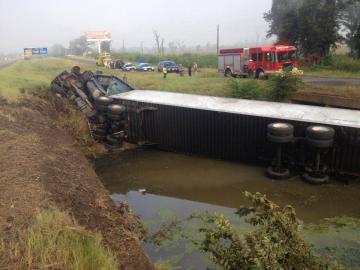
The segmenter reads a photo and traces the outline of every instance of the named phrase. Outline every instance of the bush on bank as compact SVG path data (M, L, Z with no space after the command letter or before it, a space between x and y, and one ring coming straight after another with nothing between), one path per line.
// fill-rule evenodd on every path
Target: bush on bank
M305 84L302 81L298 76L298 75L290 71L284 71L274 76L273 76L269 79L270 83L270 86L269 99L273 101L284 101L288 100L291 96L293 94L301 87Z
M245 233L241 231L234 225L222 213L213 213L205 212L195 213L183 220L174 220L169 224L161 228L160 231L152 235L148 235L146 239L151 241L156 245L160 245L165 242L177 237L178 232L181 232L183 223L193 220L199 221L198 236L194 237L193 233L188 236L184 231L182 236L192 242L201 251L208 255L209 259L217 265L226 270L272 270L276 269L283 270L287 269L298 270L308 269L325 270L344 270L346 268L336 262L329 262L322 259L315 253L313 247L305 242L301 235L302 230L301 226L296 216L294 208L290 206L281 207L266 198L266 196L259 193L253 194L245 191L245 196L251 203L251 207L240 207L236 213L240 219L242 218L253 227L253 230Z

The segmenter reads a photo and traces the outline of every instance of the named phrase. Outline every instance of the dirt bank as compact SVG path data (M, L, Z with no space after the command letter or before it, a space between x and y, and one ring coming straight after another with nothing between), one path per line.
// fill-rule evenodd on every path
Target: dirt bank
M126 228L126 221L116 210L107 190L105 189L73 138L60 128L57 122L57 114L47 101L33 97L26 97L15 103L9 104L5 101L0 99L0 222L0 233L2 237L9 238L14 237L19 231L28 227L38 210L54 205L60 209L69 212L79 224L92 231L101 232L105 243L116 254L121 265L119 269L153 269L136 236Z

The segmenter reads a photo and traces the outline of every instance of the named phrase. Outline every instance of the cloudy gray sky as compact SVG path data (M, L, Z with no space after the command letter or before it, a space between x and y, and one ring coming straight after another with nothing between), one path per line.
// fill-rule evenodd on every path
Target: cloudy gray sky
M123 39L126 47L137 47L142 41L145 47L154 47L154 40L152 31L156 29L165 39L165 45L170 41L181 41L188 46L204 45L208 42L214 44L216 40L216 25L220 23L221 31L221 44L228 45L246 42L255 43L264 43L267 25L263 18L263 13L271 7L271 0L222 0L218 1L200 0L184 0L180 1L158 0L65 0L58 1L53 0L0 0L0 53L20 52L25 47L33 47L50 46L56 42L67 46L69 40L79 37L86 31L106 30L112 32L113 42L113 48L121 48Z

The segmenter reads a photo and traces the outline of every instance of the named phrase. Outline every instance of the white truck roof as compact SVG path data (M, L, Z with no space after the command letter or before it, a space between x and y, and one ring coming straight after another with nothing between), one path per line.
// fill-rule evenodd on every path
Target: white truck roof
M344 109L283 103L275 102L259 101L198 95L148 90L134 90L124 93L111 96L112 98L164 105L180 107L229 113L281 119L330 125L347 127L360 128L360 111Z

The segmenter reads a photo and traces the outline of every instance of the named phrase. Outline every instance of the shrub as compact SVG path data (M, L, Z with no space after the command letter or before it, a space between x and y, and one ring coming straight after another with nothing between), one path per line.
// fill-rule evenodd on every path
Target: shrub
M315 256L310 246L305 243L300 234L300 226L297 220L294 209L290 206L280 207L267 199L265 196L259 193L253 194L245 191L245 195L252 203L252 207L242 207L238 209L237 214L240 217L248 216L246 221L254 227L254 231L241 235L222 214L199 214L198 218L203 222L200 231L203 235L203 239L195 243L202 251L210 254L210 259L224 269L229 270L241 269L248 270L260 269L264 270L283 269L321 269L325 270L336 269L344 269L340 266L322 262L319 257Z
M277 101L283 101L287 99L300 88L303 84L302 80L298 77L298 75L292 72L288 71L284 71L272 77L271 76L270 81L271 89L269 93L269 96L270 100Z
M257 81L253 80L249 80L245 82L244 81L240 81L236 79L232 79L230 82L230 86L232 90L232 96L236 98L249 99L250 99L254 100L259 99L260 93L259 85L258 85Z

